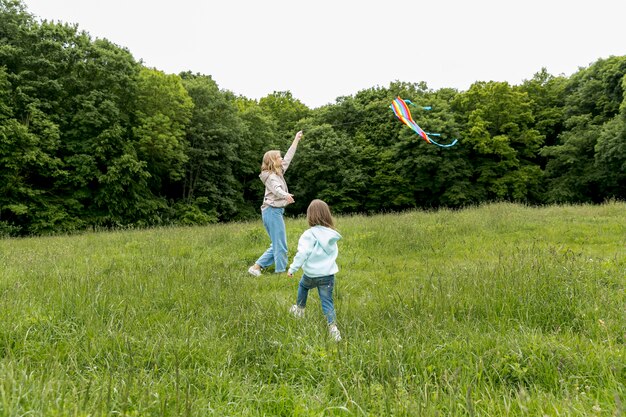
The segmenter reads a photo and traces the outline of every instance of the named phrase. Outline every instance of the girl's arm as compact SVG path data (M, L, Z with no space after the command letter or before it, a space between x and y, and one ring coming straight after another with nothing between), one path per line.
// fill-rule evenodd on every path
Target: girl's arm
M298 245L298 249L292 263L289 268L288 273L290 276L303 266L310 255L313 249L315 244L315 240L314 236L307 231L303 233L299 240Z
M295 154L298 144L302 137L303 133L304 132L300 131L296 133L294 140L286 153L283 158L282 166L283 170L283 174L286 171L289 166L292 159Z

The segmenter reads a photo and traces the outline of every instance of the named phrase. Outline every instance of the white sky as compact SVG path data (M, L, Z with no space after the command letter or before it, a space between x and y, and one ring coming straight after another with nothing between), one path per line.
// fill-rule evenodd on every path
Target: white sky
M135 58L166 73L177 73L188 70L212 76L221 88L256 100L275 91L291 91L293 96L312 108L334 102L338 96L353 95L362 89L378 86L387 87L391 81L424 82L434 89L449 87L465 90L475 81L506 81L517 85L544 67L554 75L564 74L568 76L600 58L626 55L626 0L616 0L320 0L24 0L28 10L38 18L76 24L94 38L105 38L120 46L128 48Z

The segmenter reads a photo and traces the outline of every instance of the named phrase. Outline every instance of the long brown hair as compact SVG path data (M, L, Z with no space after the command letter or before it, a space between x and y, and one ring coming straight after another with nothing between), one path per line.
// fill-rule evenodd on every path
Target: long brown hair
M319 225L335 229L334 222L329 206L323 201L319 199L312 200L307 209L307 220L310 227L317 226Z
M269 171L274 173L278 175L283 175L282 165L278 160L281 156L280 151L276 150L270 150L265 153L262 162L261 171Z

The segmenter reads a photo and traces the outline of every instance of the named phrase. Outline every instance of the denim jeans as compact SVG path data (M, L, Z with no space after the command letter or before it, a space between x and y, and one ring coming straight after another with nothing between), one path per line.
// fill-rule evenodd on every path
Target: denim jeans
M277 208L269 206L262 210L262 217L264 226L270 238L271 242L270 246L256 261L263 269L275 263L275 272L286 272L288 259L287 254L287 242L285 225L283 216L284 212L284 208Z
M336 316L333 301L334 275L311 278L304 274L299 283L297 298L297 305L301 308L305 309L309 290L317 287L320 298L322 310L327 319L328 323L331 324L336 322Z

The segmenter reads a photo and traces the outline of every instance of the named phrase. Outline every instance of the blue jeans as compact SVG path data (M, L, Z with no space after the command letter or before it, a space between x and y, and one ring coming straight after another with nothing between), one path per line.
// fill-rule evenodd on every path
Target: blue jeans
M303 275L299 283L297 298L297 305L302 308L305 308L309 290L317 287L320 298L322 310L327 319L329 325L336 322L336 316L333 301L334 275L311 278L305 275Z
M275 272L286 272L288 259L287 254L287 242L285 225L283 216L284 212L284 208L276 208L271 206L262 210L262 218L264 226L270 238L271 242L270 246L256 261L263 269L275 263Z

